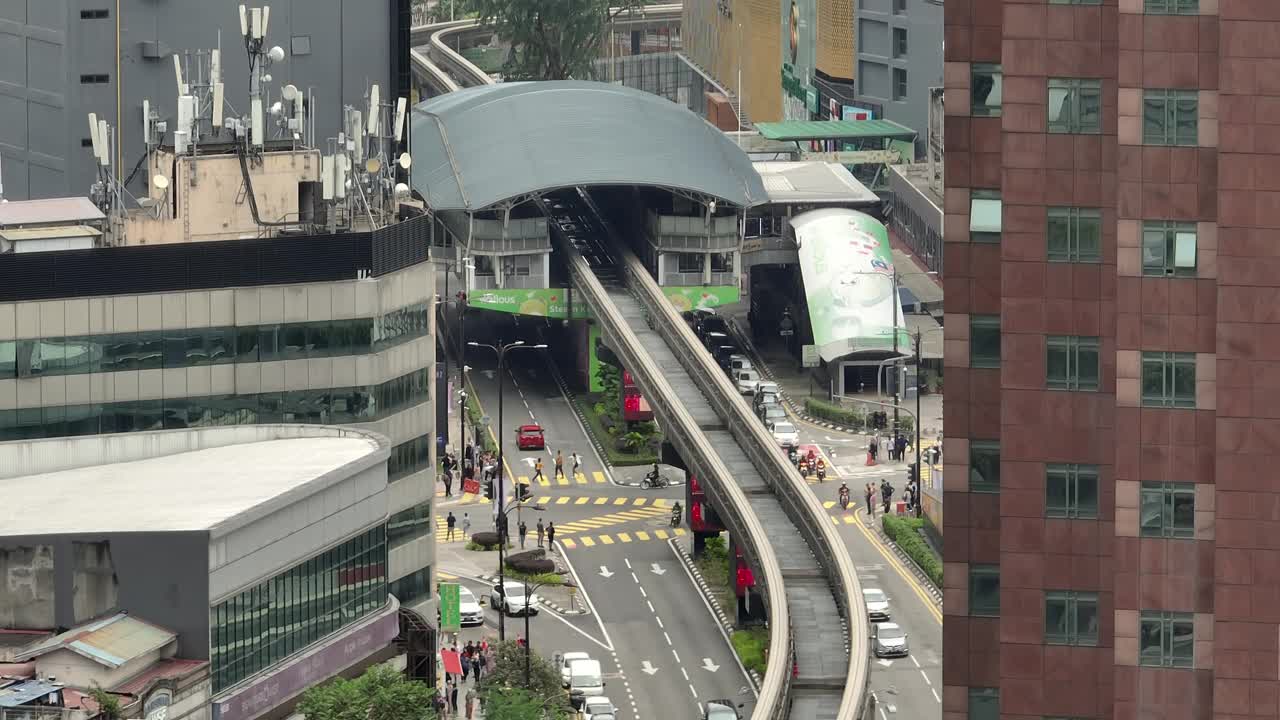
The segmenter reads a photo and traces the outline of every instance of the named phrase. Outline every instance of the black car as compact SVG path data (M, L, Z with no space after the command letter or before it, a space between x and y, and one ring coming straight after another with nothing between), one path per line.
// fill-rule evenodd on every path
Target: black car
M738 353L738 348L734 345L729 344L717 346L711 349L712 355L716 362L723 369L728 369L731 357Z
M732 338L726 334L721 332L711 332L700 336L704 345L710 352L717 346L734 344Z
M728 334L729 331L727 322L723 317L713 314L702 314L699 320L697 331L700 337L704 337L708 334L714 332Z

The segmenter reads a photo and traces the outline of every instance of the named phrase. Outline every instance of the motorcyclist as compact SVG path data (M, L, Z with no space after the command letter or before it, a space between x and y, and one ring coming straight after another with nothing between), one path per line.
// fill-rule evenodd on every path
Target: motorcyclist
M659 472L659 466L657 462L654 462L651 469L647 475L645 479L656 482L660 477Z
M815 449L811 448L808 450L807 457L808 462L811 467L815 465L818 459Z
M850 502L850 491L846 483L842 482L842 483L839 489L839 501L843 509L847 509Z
M809 470L809 461L807 456L801 456L798 466L799 471L802 477L807 477Z
M682 516L682 507L679 501L676 501L672 507L671 520L672 526L676 526L680 524Z

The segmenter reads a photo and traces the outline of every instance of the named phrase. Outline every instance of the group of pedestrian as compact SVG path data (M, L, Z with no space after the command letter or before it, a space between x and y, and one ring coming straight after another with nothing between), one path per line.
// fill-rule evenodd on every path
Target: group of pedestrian
M476 643L469 640L460 652L455 643L451 650L458 653L462 673L459 677L446 672L445 686L435 698L434 704L438 717L471 720L479 704L478 695L474 684L464 693L463 715L459 715L459 698L460 686L466 683L470 677L478 684L483 674L492 661L492 651L486 640Z
M453 497L453 484L473 480L479 474L486 483L490 482L496 477L497 465L496 455L492 451L480 450L472 443L467 443L461 461L451 452L445 454L441 459L441 479L444 485L445 497Z
M905 460L907 448L910 444L906 437L900 433L897 433L890 443L889 452L891 461L900 462Z
M446 541L451 543L454 539L454 534L458 524L458 520L451 510L446 517L447 534L446 532ZM468 512L464 512L461 521L461 527L462 539L466 539L470 536L471 522Z
M874 483L867 483L864 489L864 496L868 515L874 519L875 513L874 499L879 493L883 506L883 513L888 514L894 491L893 487L885 477L881 482L878 488Z

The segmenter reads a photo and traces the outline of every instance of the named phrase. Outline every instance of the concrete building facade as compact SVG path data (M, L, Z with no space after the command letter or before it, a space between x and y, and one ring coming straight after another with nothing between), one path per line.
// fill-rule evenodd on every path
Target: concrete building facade
M1273 191L1280 126L1273 124L1280 56L1280 5L1188 0L1121 0L1117 3L946 3L946 316L945 501L949 509L945 558L944 717L1181 718L1277 717L1276 669L1280 656L1274 598L1280 589L1273 530L1279 493L1268 471L1280 453L1271 389L1280 357L1274 310L1280 297L1274 234L1279 223Z
M859 0L855 18L856 75L854 84L859 104L881 108L877 116L892 120L919 132L918 150L922 151L929 120L929 88L942 86L943 46L943 0Z
M88 148L87 114L93 112L120 131L119 152L111 153L111 163L126 177L144 154L142 104L145 99L174 125L177 97L172 55L177 52L218 47L221 38L225 98L247 98L248 62L240 40L237 3L194 0L158 3L147 0L15 0L0 4L0 151L5 195L11 200L75 195L86 192L96 175L92 155ZM341 128L343 105L364 106L368 83L379 83L383 98L409 95L408 42L411 0L293 0L281 2L250 2L245 4L271 7L268 42L285 50L286 58L271 68L273 96L286 84L317 91L318 101L308 114L315 118L317 138L335 137ZM145 175L128 187L136 194L145 193Z

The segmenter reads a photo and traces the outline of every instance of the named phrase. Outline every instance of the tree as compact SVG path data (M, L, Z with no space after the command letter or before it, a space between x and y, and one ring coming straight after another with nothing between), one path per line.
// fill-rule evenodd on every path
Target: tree
M88 694L92 698L99 708L97 716L109 720L118 720L123 716L123 712L120 700L117 696L105 690L95 683L91 688Z
M643 0L471 0L469 4L483 25L491 26L502 40L511 44L513 50L502 73L507 80L543 80L590 79L594 73L593 62L601 56L601 47L611 24L618 15L644 6Z
M485 715L488 720L541 720L546 717L558 720L567 716L571 708L567 696L562 687L558 670L542 656L534 652L530 659L530 682L525 684L525 649L509 641L495 645L493 668L482 678L480 692L484 703Z
M354 679L336 678L331 682L307 689L297 708L309 720L435 720L436 716L432 706L434 690L423 683L407 679L402 673L384 664L380 664L370 668L362 675Z
M597 375L602 387L602 401L606 408L606 412L616 419L620 419L621 412L622 373L618 367L601 361L598 365Z

